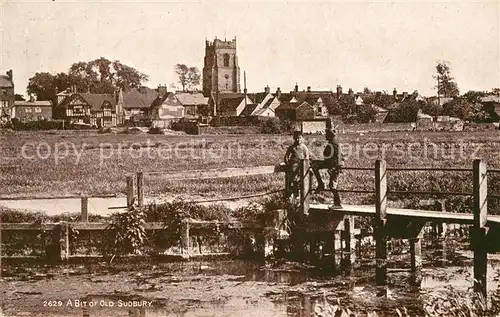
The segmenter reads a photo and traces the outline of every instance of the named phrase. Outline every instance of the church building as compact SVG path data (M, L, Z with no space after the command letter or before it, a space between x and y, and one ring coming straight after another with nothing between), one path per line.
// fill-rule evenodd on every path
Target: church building
M240 93L240 70L238 64L238 59L236 49L236 38L229 41L223 41L217 38L212 42L206 41L206 45L203 72L203 94L208 97L215 93Z

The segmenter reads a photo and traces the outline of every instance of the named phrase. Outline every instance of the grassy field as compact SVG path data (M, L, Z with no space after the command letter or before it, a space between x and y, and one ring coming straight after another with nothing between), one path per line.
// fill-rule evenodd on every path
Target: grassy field
M125 190L125 176L140 171L147 172L190 170L268 165L275 165L281 162L286 149L292 142L291 137L283 135L225 135L203 136L173 136L134 134L98 134L90 132L41 132L16 132L0 134L1 153L0 196L87 194L123 194ZM373 167L375 159L384 158L389 167L452 167L471 168L474 157L484 159L490 169L500 169L500 133L496 131L478 132L409 132L349 133L339 135L339 141L346 156L346 167ZM205 180L183 180L169 181L165 176L149 175L145 179L145 191L147 196L177 196L210 198L242 195L284 188L283 175L271 175ZM394 190L447 191L470 192L472 187L471 173L417 172L389 172L389 189ZM373 172L347 171L341 177L341 189L373 189ZM320 158L325 142L322 135L312 135L305 138L313 158ZM500 174L491 174L489 181L490 193L500 195ZM369 195L345 195L346 202L367 203L370 199Z

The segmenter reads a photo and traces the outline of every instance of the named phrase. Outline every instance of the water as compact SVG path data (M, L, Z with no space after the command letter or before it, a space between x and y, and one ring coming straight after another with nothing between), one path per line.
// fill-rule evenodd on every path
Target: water
M284 263L274 266L264 266L256 262L235 260L225 261L220 260L208 262L188 262L159 264L145 263L136 265L103 263L54 267L3 266L3 315L8 316L206 316L312 316L327 302L333 306L338 301L342 305L358 312L377 311L379 316L395 316L397 308L406 307L411 312L421 315L424 303L450 285L463 292L472 285L470 278L472 271L470 264L465 262L458 266L438 267L425 266L423 272L423 279L420 286L412 287L409 281L409 271L395 267L389 271L389 285L386 296L381 297L377 295L380 290L374 286L374 267L369 264L356 268L350 277L328 274L304 265L293 263ZM490 292L498 291L500 268L497 261L489 261L488 288ZM86 302L87 307L76 306L75 301Z

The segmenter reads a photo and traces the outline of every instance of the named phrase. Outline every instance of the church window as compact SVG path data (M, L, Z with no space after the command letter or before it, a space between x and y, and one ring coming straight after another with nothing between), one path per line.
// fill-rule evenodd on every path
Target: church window
M224 67L229 67L229 61L230 57L228 53L225 53L223 57L224 61L223 62Z

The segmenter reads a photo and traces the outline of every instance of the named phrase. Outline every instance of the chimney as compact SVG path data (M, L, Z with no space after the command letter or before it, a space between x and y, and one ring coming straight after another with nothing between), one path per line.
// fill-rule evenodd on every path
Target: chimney
M349 96L353 96L354 94L354 92L352 88L349 88L348 93Z
M396 88L394 88L393 93L393 98L396 99L397 99L397 92Z
M265 93L268 94L270 93L270 89L269 86L266 86L264 90Z
M160 97L162 97L166 95L167 93L167 86L165 85L159 85L157 91Z
M307 86L307 92L311 92L311 86Z
M293 91L298 92L299 89L298 84L299 83L296 83L295 88L295 90Z
M13 82L13 72L14 71L10 70L6 72L7 75L12 82Z
M244 94L246 95L247 94L246 81L246 72L244 72Z
M342 87L341 85L337 85L336 91L337 93L337 98L340 98L342 95Z
M281 97L281 91L279 86L276 91L276 96L279 100Z

